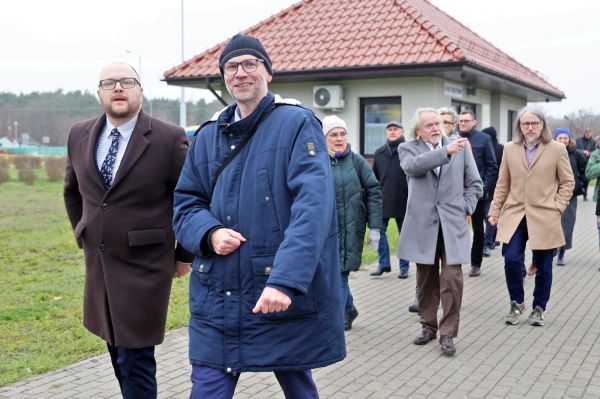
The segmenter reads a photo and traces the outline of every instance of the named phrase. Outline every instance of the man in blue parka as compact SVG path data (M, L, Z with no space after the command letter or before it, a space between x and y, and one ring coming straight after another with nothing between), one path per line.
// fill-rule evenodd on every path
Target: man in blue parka
M236 102L202 126L190 149L175 192L174 228L178 242L195 255L190 282L190 298L189 349L193 384L191 398L231 398L241 371L274 371L287 398L318 398L317 390L310 369L335 363L345 358L344 326L340 295L339 260L333 182L328 154L320 123L312 112L300 106L278 101L267 89L272 77L271 62L259 39L239 34L233 37L220 55L219 65L227 89Z

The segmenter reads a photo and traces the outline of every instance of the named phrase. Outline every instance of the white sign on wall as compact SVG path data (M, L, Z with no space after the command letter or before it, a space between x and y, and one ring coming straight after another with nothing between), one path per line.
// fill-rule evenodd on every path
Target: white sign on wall
M461 85L453 84L448 82L444 82L444 94L451 97L463 98L464 94L463 86Z

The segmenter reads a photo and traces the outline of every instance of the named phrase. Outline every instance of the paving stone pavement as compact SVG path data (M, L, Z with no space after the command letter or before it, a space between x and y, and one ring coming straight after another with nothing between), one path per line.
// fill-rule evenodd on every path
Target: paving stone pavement
M411 343L420 329L417 316L406 311L414 296L415 266L411 264L409 280L397 280L397 269L380 277L369 277L367 269L351 274L350 284L360 314L354 323L353 329L346 334L348 355L345 360L329 367L313 370L321 398L499 398L600 398L600 258L593 203L580 201L573 248L566 253L567 267L554 267L554 281L544 327L532 327L525 320L531 308L534 277L526 277L526 312L517 326L505 326L503 319L509 308L500 248L493 250L490 258L484 258L481 277L468 278L469 265L463 265L464 289L459 336L455 341L458 353L452 358L442 355L437 340L419 348ZM0 398L86 398L120 398L119 390L107 354L76 363L65 368L0 388ZM168 333L164 344L157 347L159 398L188 398L190 389L190 367L187 361L187 330L183 328ZM284 398L272 373L243 373L237 386L235 398Z

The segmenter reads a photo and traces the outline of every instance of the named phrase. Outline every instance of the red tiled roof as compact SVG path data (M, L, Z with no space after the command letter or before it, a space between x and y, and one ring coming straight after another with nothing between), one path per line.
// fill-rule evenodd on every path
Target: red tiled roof
M286 72L348 68L373 68L400 65L434 65L438 63L467 63L496 75L512 79L562 98L564 93L445 13L425 0L304 0L242 32L258 37L266 48L273 63L273 68L276 72ZM227 42L223 42L164 73L166 80L219 76L218 57Z

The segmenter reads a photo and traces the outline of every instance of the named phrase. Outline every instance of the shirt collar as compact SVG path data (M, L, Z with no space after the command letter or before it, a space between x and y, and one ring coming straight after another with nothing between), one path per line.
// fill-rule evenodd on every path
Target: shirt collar
M526 140L523 140L524 147L528 150L531 151L535 149L539 146L540 142L539 138L532 146L529 146Z
M109 133L116 127L123 138L127 140L130 138L137 123L138 117L140 115L135 115L133 118L119 126L115 126L106 118L106 126ZM109 134L107 138L108 140L112 139Z

